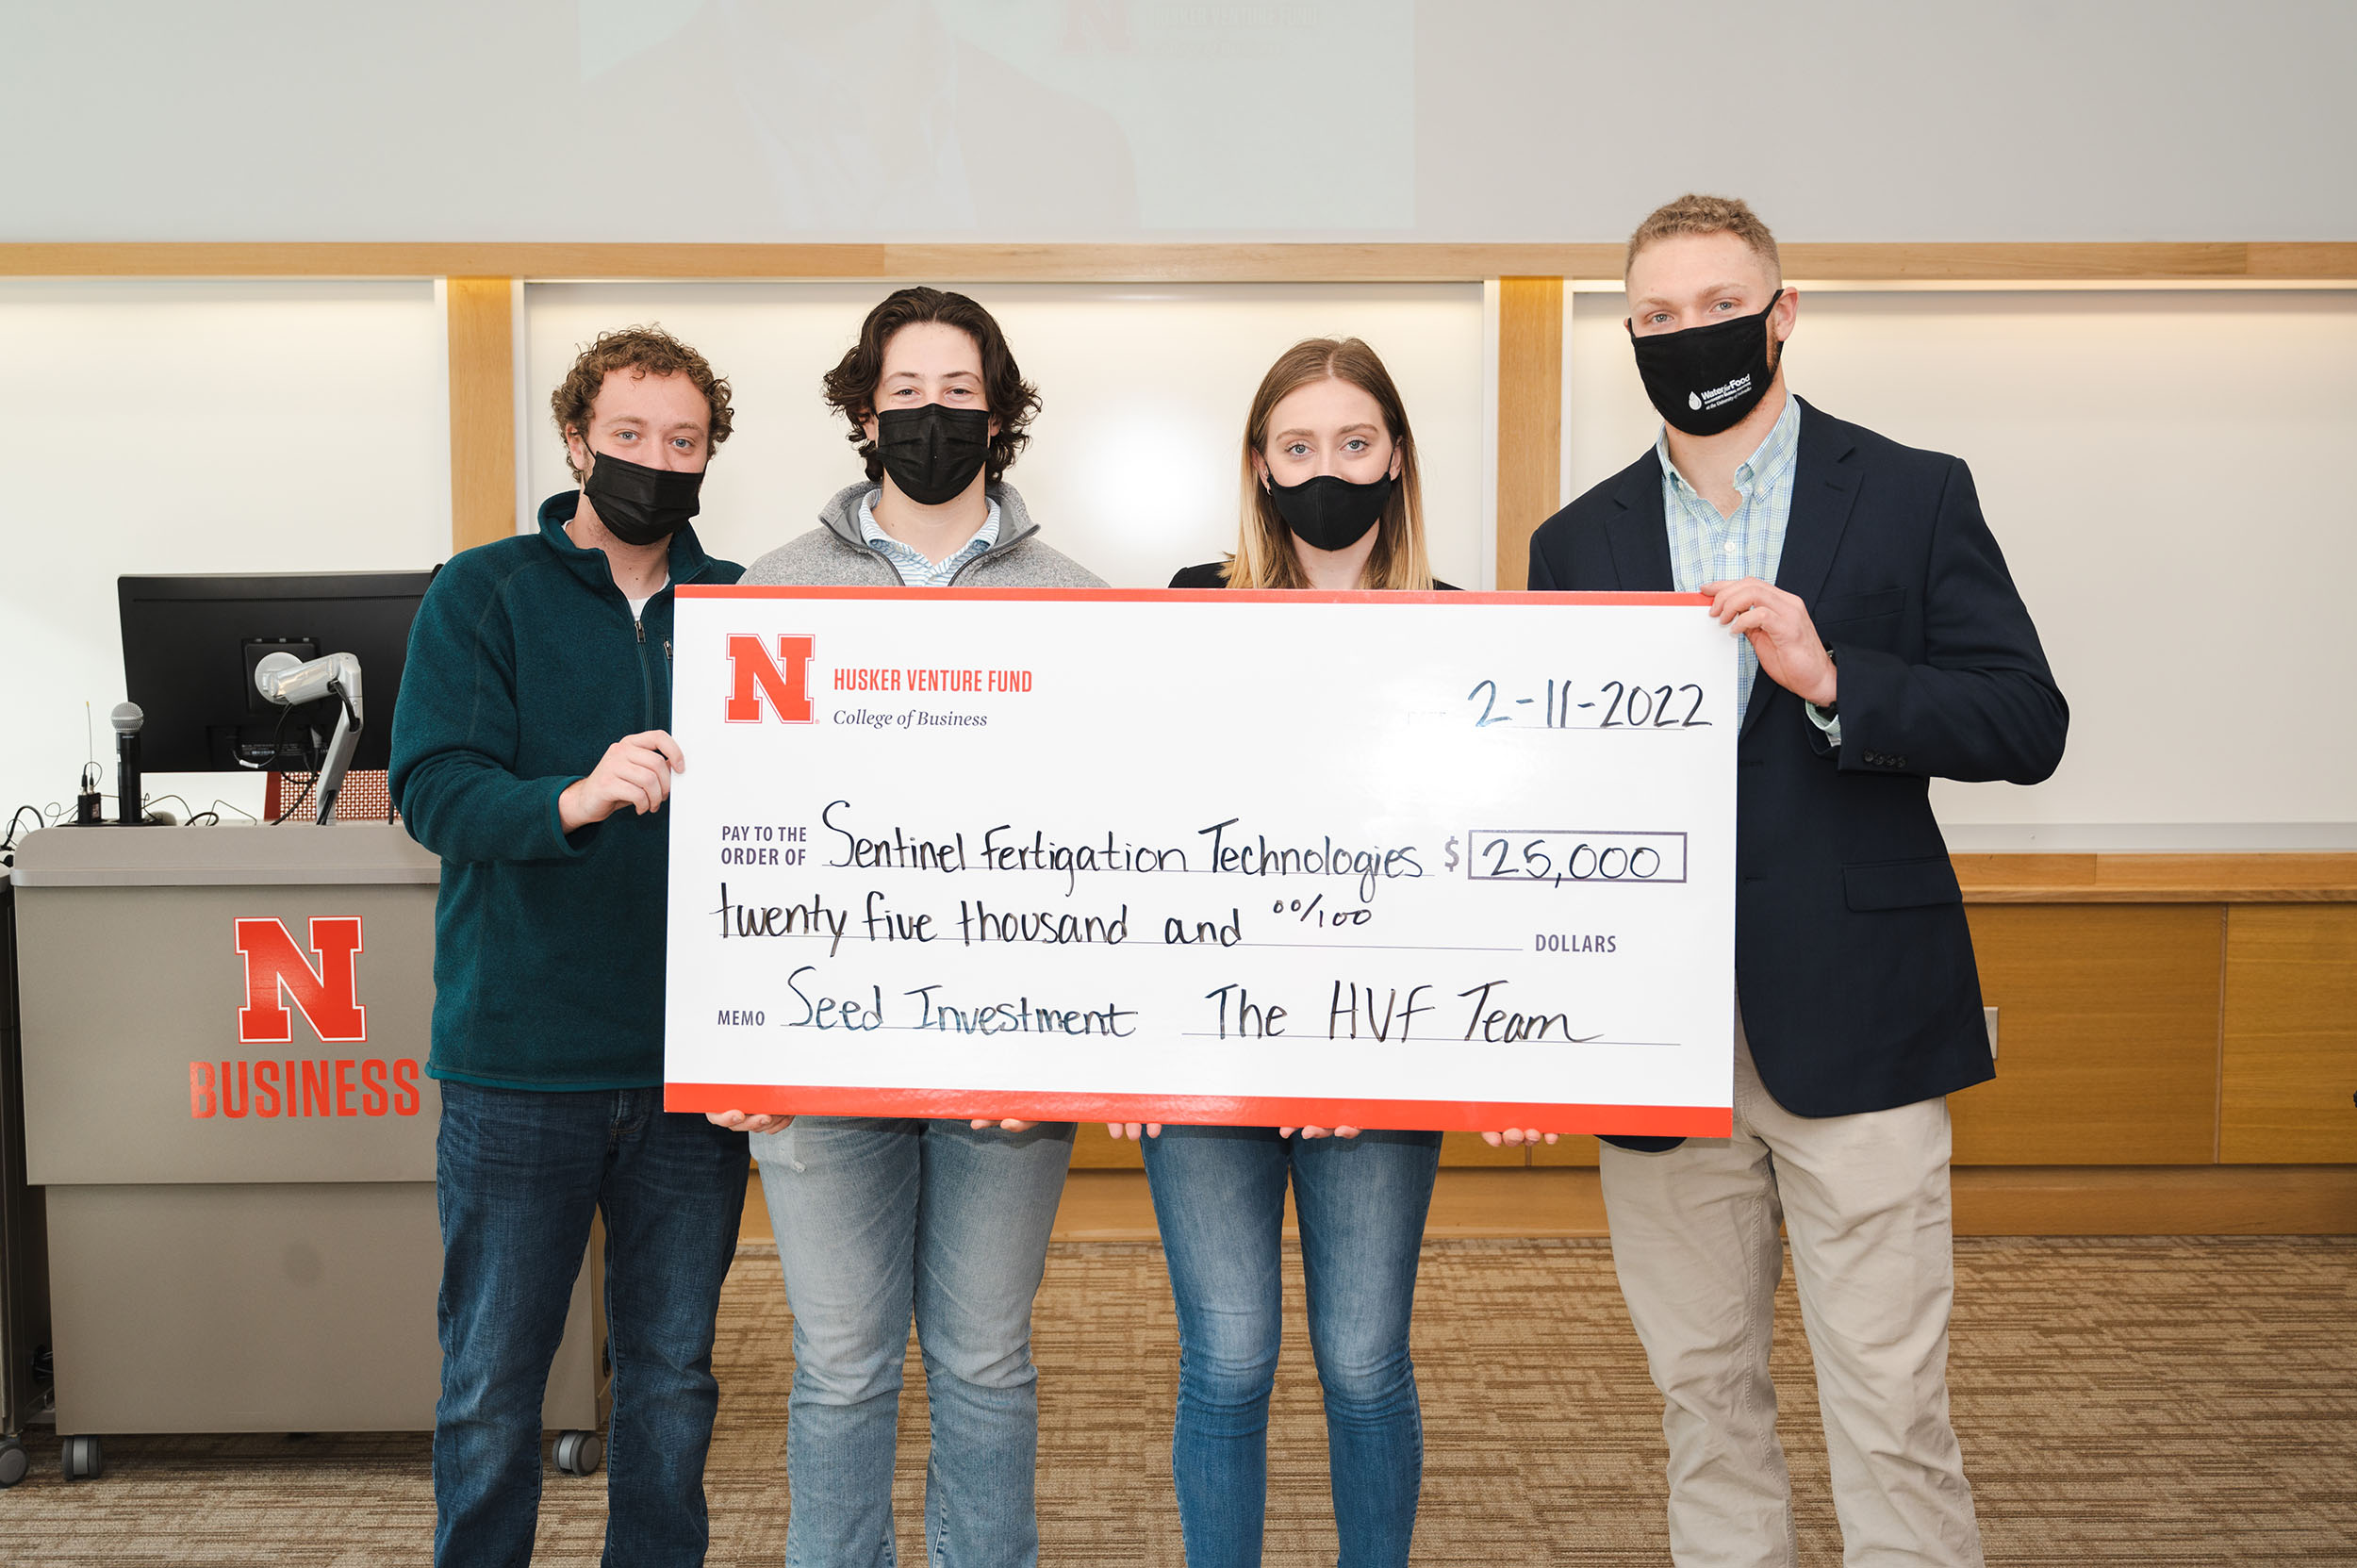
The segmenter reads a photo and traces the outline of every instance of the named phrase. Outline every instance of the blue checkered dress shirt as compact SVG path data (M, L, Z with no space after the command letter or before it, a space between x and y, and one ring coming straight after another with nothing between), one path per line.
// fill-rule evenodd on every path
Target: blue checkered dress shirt
M1672 459L1665 426L1656 442L1674 589L1695 593L1706 583L1754 577L1772 584L1780 563L1794 489L1800 425L1800 401L1788 393L1784 409L1757 449L1735 470L1734 487L1741 500L1734 515L1725 517L1686 481ZM1744 713L1758 671L1758 659L1747 637L1739 641L1738 718ZM1820 722L1838 745L1838 719Z
M905 586L947 587L962 568L996 544L1000 529L1000 504L995 500L988 501L986 521L964 548L939 563L932 562L915 549L884 534L873 516L873 505L881 491L881 487L863 497L857 516L865 541L893 563Z

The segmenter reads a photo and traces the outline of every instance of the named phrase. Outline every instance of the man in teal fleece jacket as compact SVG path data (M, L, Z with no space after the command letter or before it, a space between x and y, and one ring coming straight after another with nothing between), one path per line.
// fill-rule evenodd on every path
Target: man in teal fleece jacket
M437 905L431 1074L441 1085L437 1191L446 1256L438 1308L444 1371L434 1444L437 1568L528 1562L537 1520L542 1398L595 1212L603 1213L612 1401L606 1563L701 1564L709 1537L701 1477L717 1400L710 1362L719 1291L733 1253L749 1169L745 1135L662 1108L668 790L685 760L668 734L673 584L736 582L740 567L706 556L687 522L710 453L730 434L730 388L695 351L655 328L627 328L585 349L552 403L580 489L544 503L537 530L459 553L437 574L416 618L393 730L390 789L412 834L444 862Z

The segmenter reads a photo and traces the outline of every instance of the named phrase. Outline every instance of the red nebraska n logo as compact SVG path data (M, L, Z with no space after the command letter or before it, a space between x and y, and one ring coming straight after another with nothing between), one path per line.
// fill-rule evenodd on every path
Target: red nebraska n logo
M762 718L762 697L766 695L777 718L789 723L816 722L808 689L808 667L814 653L815 640L811 635L779 635L777 661L770 660L758 635L733 635L726 637L726 650L733 670L733 689L726 705L726 720L733 723L756 722Z
M245 965L246 1002L239 1011L239 1040L247 1044L289 1042L292 1023L284 999L289 996L321 1041L358 1042L365 1041L365 1009L356 1000L354 958L363 949L359 917L315 917L309 921L309 945L320 960L317 968L297 946L284 923L276 918L240 918L236 921L236 946Z

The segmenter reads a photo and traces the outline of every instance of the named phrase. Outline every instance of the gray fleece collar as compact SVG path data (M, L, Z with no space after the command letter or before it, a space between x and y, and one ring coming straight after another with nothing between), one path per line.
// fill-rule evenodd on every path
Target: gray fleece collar
M857 521L862 500L882 488L876 482L864 481L841 487L820 509L819 523L845 542L864 552L870 551ZM997 540L977 561L999 555L1039 531L1018 491L1004 482L985 485L985 496L1000 507L1000 523Z

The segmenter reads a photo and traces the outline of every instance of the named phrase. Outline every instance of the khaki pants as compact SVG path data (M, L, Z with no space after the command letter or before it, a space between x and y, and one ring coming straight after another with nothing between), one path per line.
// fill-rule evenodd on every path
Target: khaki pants
M1738 1019L1732 1137L1691 1141L1660 1154L1603 1147L1601 1174L1618 1276L1655 1382L1666 1400L1672 1553L1680 1568L1790 1568L1798 1562L1787 1465L1775 1430L1776 1399L1769 1370L1773 1305L1784 1262L1778 1222L1788 1230L1802 1315L1813 1356L1846 1565L1983 1563L1971 1494L1950 1422L1945 1373L1953 1287L1949 1114L1943 1098L1871 1114L1815 1120L1787 1114L1762 1087Z

